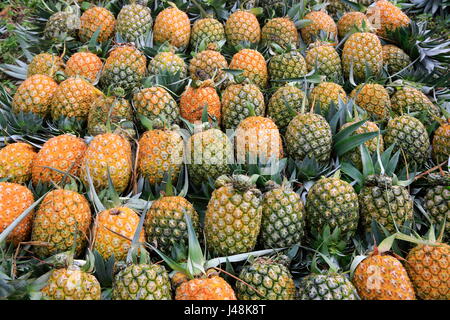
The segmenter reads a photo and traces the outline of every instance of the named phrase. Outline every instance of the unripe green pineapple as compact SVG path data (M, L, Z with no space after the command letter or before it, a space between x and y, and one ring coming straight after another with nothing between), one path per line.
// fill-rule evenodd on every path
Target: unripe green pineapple
M295 284L289 269L284 265L269 258L259 258L243 268L239 276L239 278L245 282L237 281L236 284L236 292L239 300L295 300Z
M183 59L179 56L172 52L168 51L169 52L161 52L156 55L149 63L148 69L151 75L161 75L159 74L173 76L177 75L181 78L186 77L187 73L187 68L186 64Z
M299 244L304 234L306 216L304 206L301 200L300 195L295 192L285 183L281 186L271 181L267 186L269 189L263 196L263 212L261 230L261 239L262 245L266 248L274 248L289 247L295 244Z
M148 7L135 3L131 3L131 4L123 6L118 15L116 25L116 30L126 41L131 42L136 40L140 36L151 30L152 24L152 20L151 11Z
M327 79L333 81L339 81L342 77L342 69L341 60L338 53L333 46L329 45L320 45L310 48L306 53L305 59L307 66L309 72L316 69L319 74L325 75Z
M307 74L307 68L305 60L303 56L297 51L290 51L285 53L279 54L272 57L269 63L268 68L271 80L278 80L296 78L300 78Z
M450 220L450 190L448 186L450 185L450 175L441 175L431 174L428 176L428 180L431 186L428 188L424 197L424 207L429 214L431 221L434 225L442 225L446 221L445 231L445 235L447 239L450 237L450 223L447 222Z
M343 235L353 235L357 229L359 217L359 209L358 196L350 184L336 177L326 178L324 177L317 181L310 189L307 196L306 205L307 222L311 232L320 232L327 224L332 230L338 227Z
M382 47L383 53L383 62L387 67L389 73L394 74L399 72L407 67L411 62L410 57L401 49L393 45L385 45Z
M302 160L307 157L312 158L320 162L326 162L330 159L330 155L332 146L332 134L330 126L326 120L318 114L307 113L297 115L288 125L285 136L286 148L289 155L296 160Z
M54 40L62 37L63 36L76 37L76 31L79 26L79 17L75 14L71 12L61 11L62 12L57 12L50 16L46 24L44 31L44 35L46 38Z
M191 30L190 44L193 48L197 48L198 46L202 44L206 46L222 41L225 41L226 39L224 26L217 20L213 18L204 18L195 21Z
M255 186L254 182L248 177L244 175L235 175L231 176L220 176L216 181L216 185L217 189L213 191L212 195L209 201L205 215L205 224L204 228L205 238L209 248L215 255L222 256L232 255L251 251L255 247L261 224L262 210L262 205L261 192Z
M311 274L301 279L300 281L298 297L301 300L359 300L357 292L355 288L349 279L347 279L345 275L338 273L333 273L331 274Z

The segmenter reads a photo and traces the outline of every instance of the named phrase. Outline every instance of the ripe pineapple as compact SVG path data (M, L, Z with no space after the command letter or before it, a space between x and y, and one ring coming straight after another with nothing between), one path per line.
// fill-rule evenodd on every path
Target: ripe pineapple
M92 103L96 98L102 94L99 90L86 80L76 77L65 79L58 87L53 96L51 104L51 115L54 120L56 120L61 117L75 117L81 120L86 120Z
M80 255L85 246L86 241L89 237L89 229L91 222L91 213L88 201L84 196L74 191L61 189L57 189L48 193L42 201L34 217L32 230L31 241L41 242L43 245L34 247L34 251L40 258L45 258L58 253L68 251L73 247L76 236L75 255Z
M279 88L275 92L271 97L268 104L267 111L267 116L273 119L278 128L279 128L280 132L284 134L290 121L295 117L296 113L301 111L302 103L308 104L306 95L303 91L296 87L289 84L287 84Z
M424 197L424 208L428 213L432 224L441 226L445 221L449 221L450 217L450 190L447 185L450 185L450 175L439 175L429 174L428 179L430 186L428 187ZM446 222L445 229L445 236L448 237L450 236L450 224Z
M262 212L261 237L261 242L264 248L276 248L289 247L300 243L305 233L306 217L304 206L299 194L293 191L285 181L281 186L271 181L266 184L267 192L263 193Z
M206 81L198 85L186 87L180 98L180 116L192 123L200 121L202 117L203 110L206 105L209 116L214 117L220 125L221 119L221 102L218 94L211 81Z
M108 58L106 60L101 76L100 81L104 88L108 88L112 87L117 88L121 88L125 91L128 91L139 85L141 81L146 74L147 70L146 66L147 62L145 55L132 45L123 45L114 48L109 54Z
M442 123L439 127L434 133L432 144L433 158L439 164L447 160L450 156L450 119L446 122Z
M87 146L83 139L67 134L51 138L46 142L36 156L32 166L32 181L34 185L41 183L59 183L63 177L63 174L45 167L54 168L64 172L68 172L74 176L78 176L81 163L87 148Z
M43 116L47 115L53 97L59 85L50 77L46 75L35 74L24 81L19 87L14 95L12 103L12 111L16 113L23 112L25 113L30 112Z
M0 179L7 179L11 182L22 184L26 184L31 178L31 174L32 164L36 156L37 155L32 146L26 143L19 142L6 145L5 147L0 150Z
M267 258L259 258L252 262L251 264L244 266L239 275L240 279L246 283L237 280L236 285L236 292L239 300L294 300L296 291L293 278L288 268L282 264L273 259Z
M303 41L307 44L314 42L319 35L321 31L326 33L329 37L333 39L337 36L337 27L334 21L329 15L324 12L320 11L312 11L305 15L303 19L312 21L311 23L301 29L301 34Z
M47 21L45 26L44 33L45 38L52 40L58 40L61 38L66 37L75 38L77 33L76 31L79 27L80 22L78 15L74 13L66 11L61 11L55 13L51 15Z
M358 85L351 93L350 97L354 99L356 104L360 107L367 111L370 115L377 119L383 120L388 116L391 108L391 102L388 91L381 85L377 84L366 83Z
M153 202L147 213L144 226L148 242L153 244L160 250L170 254L172 247L181 243L188 244L188 230L184 214L189 215L192 221L194 230L199 231L199 216L191 203L183 197L181 196L166 195Z
M275 123L269 118L258 116L251 116L242 120L239 124L236 130L236 151L238 163L256 162L257 158L266 161L272 158L281 159L283 155L283 149L281 136ZM249 158L247 162L247 155Z
M188 163L189 176L193 184L200 185L205 182L210 178L214 180L223 174L227 174L231 173L228 165L233 155L233 146L226 134L219 129L213 128L204 128L206 129L199 132L195 132L189 139L187 145L187 155L190 156Z
M260 42L261 36L261 29L258 21L256 17L253 13L246 11L241 10L237 10L229 16L226 22L225 27L226 38L228 43L234 46L238 45L241 42L248 42L256 44Z
M25 210L34 203L34 199L32 192L26 187L15 183L5 182L0 182L0 234ZM27 241L30 235L33 216L32 211L17 225L7 237L7 241L15 244L13 245L18 245L20 242Z
M131 246L131 242L139 223L139 217L132 209L125 207L116 207L101 212L98 214L94 223L93 236L93 248L99 252L105 260L114 255L115 261L119 261L124 260ZM145 233L143 229L139 236L139 242L144 243L145 241Z
M82 77L90 82L95 84L98 80L103 66L101 59L96 55L90 52L77 52L70 57L66 64L65 72L69 77L73 77L78 76Z
M162 87L155 87L145 88L135 93L132 101L138 115L143 115L153 122L154 127L161 127L165 124L178 124L180 112L177 103L167 90Z
M430 143L427 131L424 125L417 119L407 115L403 115L392 119L388 122L385 133L384 138L387 147L388 147L396 143L395 150L401 149L405 157L407 162L415 162L420 165L428 159Z
M226 84L225 80L227 76L225 72L221 69L228 69L228 64L224 56L218 52L213 50L205 50L196 54L191 60L189 64L189 74L193 81L203 80L202 81L211 79L222 87Z
M107 40L112 37L115 30L116 21L114 15L110 11L103 7L93 6L87 10L83 13L80 19L81 21L79 31L79 37L82 42L88 42L92 37L95 32L100 28L100 32L98 36L98 41L103 42Z
M168 129L158 129L145 132L141 137L139 141L138 169L140 174L147 178L150 184L162 183L165 172L171 172L172 180L176 180L177 177L181 168L183 155L183 140L181 136L177 131Z
M173 76L177 75L181 78L186 77L187 73L187 68L186 64L182 58L173 52L169 51L165 52L161 52L156 55L149 63L149 73L153 75L165 74Z
M257 86L253 84L230 84L222 93L222 121L224 129L229 129L237 127L242 120L251 115L248 106L250 104L256 115L260 116L264 115L265 109L264 96Z
M70 266L66 268L54 269L51 273L46 285L41 291L44 299L47 300L101 300L101 287L98 281L93 275L81 270L75 266Z
M266 88L268 80L268 75L267 66L264 58L258 51L250 49L242 49L234 55L230 63L229 68L232 69L239 69L243 70L242 76L248 79L255 84L261 88Z
M153 33L154 41L158 43L163 43L167 41L172 45L178 48L184 48L188 46L191 31L190 22L187 14L175 7L169 7L160 12L157 16L153 28Z
M108 185L108 170L115 190L119 193L123 192L128 185L132 171L131 148L130 142L121 136L113 133L105 133L95 136L90 142L82 161L81 178L84 183L88 184L87 172L88 166L91 178L96 189L105 189Z
M261 36L262 43L268 45L274 43L278 45L283 48L285 48L289 45L296 47L299 40L299 38L296 27L294 23L290 18L284 17L280 17L271 19L266 23L262 29Z
M176 293L175 300L236 300L235 294L231 286L222 278L218 276L212 276L210 277L193 279L183 283L177 288Z
M291 120L287 128L285 136L286 148L289 155L294 159L300 161L307 157L324 163L329 161L332 147L332 134L330 126L326 120L318 114L307 113L305 114L299 114Z
M213 192L205 214L205 223L204 232L206 241L211 251L216 255L227 256L251 251L255 246L260 229L262 213L262 205L261 192L255 186L253 182L249 177L242 175L235 175L231 177L227 176L220 176L216 181L216 188Z
M301 78L307 74L307 66L304 57L297 51L290 51L283 53L279 54L272 57L269 63L268 67L271 80L279 80L297 78Z
M311 91L309 99L312 110L317 106L321 107L320 108L321 114L326 114L329 110L332 102L337 107L339 103L339 99L345 103L347 102L347 95L344 89L339 85L335 83L331 82L321 82Z
M298 298L301 300L359 300L357 292L353 285L344 274L337 273L325 274L317 274L313 273L300 279L300 282Z
M352 70L355 80L360 81L364 80L366 77L366 69L368 68L373 75L377 75L382 70L383 58L381 42L375 34L364 32L358 32L351 35L344 44L344 46L341 57L343 65L344 74L348 79L350 76L350 71ZM364 47L364 51L360 49Z
M361 12L347 12L340 18L337 24L338 34L340 38L344 38L346 34L352 31L365 31L370 32L372 26L369 20L365 14Z
M198 48L201 44L206 46L217 43L221 41L225 41L226 39L224 26L216 19L212 18L203 18L195 21L192 27L190 39L190 45L194 48Z
M353 235L357 229L359 217L359 209L358 196L350 184L336 177L327 178L323 177L312 186L308 193L306 201L306 215L307 223L311 232L321 232L324 227L329 226L331 231L338 227L343 235Z
M392 96L391 99L391 103L392 109L395 113L400 115L406 113L417 113L416 117L420 119L423 118L425 123L426 124L431 122L435 119L440 117L440 113L439 108L435 106L427 96L419 90L412 87L405 87L407 86L399 88Z
M307 68L309 72L316 69L319 74L326 76L327 79L332 81L335 80L339 81L342 77L342 71L341 60L338 53L333 46L329 45L319 45L311 48L307 50L305 58Z
M366 14L372 24L376 29L376 33L381 37L387 37L389 31L393 31L398 28L409 26L410 20L407 15L403 13L400 9L390 2L386 0L380 0L375 2L375 3L368 7Z
M403 70L411 64L411 59L403 50L396 46L392 45L383 45L382 49L383 51L383 62L387 67L388 72L391 74L395 74Z
M55 55L50 53L41 53L35 56L34 56L27 68L27 78L37 74L46 75L53 78L57 72L61 72L64 71L64 63L61 57Z
M152 21L151 10L147 7L134 2L136 1L131 1L130 4L123 6L118 14L117 19L116 32L120 34L126 42L133 42L142 35L146 34L147 32L151 30L152 25Z

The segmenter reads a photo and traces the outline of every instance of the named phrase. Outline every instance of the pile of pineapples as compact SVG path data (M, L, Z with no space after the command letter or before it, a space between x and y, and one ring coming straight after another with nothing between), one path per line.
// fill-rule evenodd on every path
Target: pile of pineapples
M283 1L263 0L251 2L207 1L152 2L119 0L102 4L49 2L37 11L26 52L30 62L1 68L8 75L17 78L18 88L12 92L1 90L0 212L0 299L164 299L211 300L298 299L375 300L450 299L450 225L450 132L448 39L434 38L437 53L429 53L415 35L420 32L411 17L390 1Z

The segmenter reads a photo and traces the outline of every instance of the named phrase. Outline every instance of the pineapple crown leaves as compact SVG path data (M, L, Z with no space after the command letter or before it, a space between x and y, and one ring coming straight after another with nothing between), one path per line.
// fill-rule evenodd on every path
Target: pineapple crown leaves
M296 161L288 157L287 166L287 172L290 173L290 180L307 181L311 181L329 172L334 172L335 169L332 168L329 163L321 163L315 159L314 155L313 157L306 157L300 161Z
M230 185L236 190L240 192L245 192L251 190L255 191L259 196L261 193L256 187L256 183L260 176L259 174L253 174L252 176L248 176L243 174L234 174L231 176L223 175L218 177L215 182L215 187L218 188L225 186Z
M420 236L417 232L413 232L413 236L400 232L395 233L396 239L419 245L439 246L442 243L445 232L445 220L440 228L438 236L436 238L435 227L432 223L429 229L424 236Z

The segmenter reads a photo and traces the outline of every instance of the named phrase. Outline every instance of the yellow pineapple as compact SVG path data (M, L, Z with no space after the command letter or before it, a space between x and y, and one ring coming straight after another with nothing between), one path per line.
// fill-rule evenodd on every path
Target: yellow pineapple
M85 42L89 41L95 32L100 28L100 32L98 37L98 41L103 42L109 39L113 35L115 28L116 21L114 15L110 11L105 8L97 6L93 6L87 10L83 13L80 19L80 23L79 36L81 41Z
M160 12L157 16L153 28L153 35L155 42L161 43L168 42L172 45L178 48L184 48L188 46L189 42L191 29L190 25L190 21L186 13L182 11L175 7L169 7Z
M0 179L7 179L11 182L20 184L24 184L28 182L31 178L32 164L36 156L36 153L31 145L24 143L19 142L17 143L8 144L0 150Z

